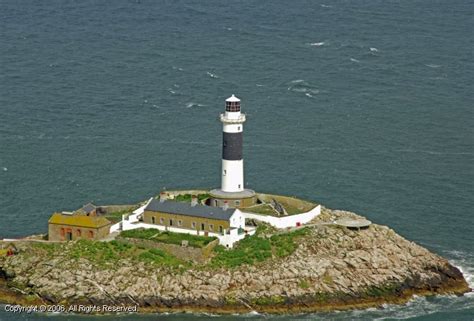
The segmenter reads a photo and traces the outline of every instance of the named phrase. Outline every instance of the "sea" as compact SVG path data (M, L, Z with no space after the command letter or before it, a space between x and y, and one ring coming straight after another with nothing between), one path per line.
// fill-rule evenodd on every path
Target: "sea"
M401 235L446 258L462 270L470 285L474 288L474 86L474 3L470 0L299 0L295 1L139 0L47 0L0 0L0 238L12 238L47 232L47 219L55 211L76 209L91 201L97 204L131 204L147 199L164 189L213 188L220 186L222 125L218 118L225 107L225 99L233 94L240 98L248 120L244 126L245 187L258 191L298 196L333 208L357 212L377 224L388 225ZM0 320L166 320L442 320L474 320L474 294L462 296L415 297L405 305L389 305L358 311L275 316L255 313L227 316L196 314L165 314L102 316L98 317L56 314L12 314L0 306Z

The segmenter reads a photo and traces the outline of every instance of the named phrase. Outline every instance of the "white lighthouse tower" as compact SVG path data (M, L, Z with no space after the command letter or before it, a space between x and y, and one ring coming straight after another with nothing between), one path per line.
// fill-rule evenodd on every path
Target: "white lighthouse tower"
M220 119L223 124L223 135L222 158L222 173L221 190L224 192L240 192L244 190L244 183L243 160L242 152L243 134L243 124L246 120L245 114L241 114L240 103L240 99L239 99L233 95L226 100L226 106L225 113L220 115Z
M211 196L211 205L216 206L226 205L232 207L242 207L254 204L256 200L254 191L249 189L244 189L244 176L243 155L242 151L243 147L243 124L246 120L245 114L241 113L240 99L233 95L226 100L225 112L219 116L223 126L222 164L221 179L221 189L215 189L210 192Z

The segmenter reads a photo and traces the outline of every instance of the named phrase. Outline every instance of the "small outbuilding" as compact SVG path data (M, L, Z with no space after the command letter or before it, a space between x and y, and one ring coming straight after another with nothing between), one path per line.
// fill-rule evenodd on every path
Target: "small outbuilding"
M82 239L98 240L104 238L109 235L112 222L103 216L97 214L97 207L91 203L85 205L77 211L73 212L54 213L50 218L48 222L48 239L51 241L68 241Z

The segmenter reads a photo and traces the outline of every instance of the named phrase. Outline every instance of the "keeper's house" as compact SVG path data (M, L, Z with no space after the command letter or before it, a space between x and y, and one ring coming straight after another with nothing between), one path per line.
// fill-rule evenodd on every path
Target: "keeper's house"
M197 199L194 197L192 202L181 202L159 199L152 200L144 210L143 217L143 222L147 224L157 225L171 231L186 230L192 231L198 235L212 236L217 234L222 235L229 233L232 229L239 233L243 233L245 226L245 220L241 211L234 208L226 207L212 207L198 204Z

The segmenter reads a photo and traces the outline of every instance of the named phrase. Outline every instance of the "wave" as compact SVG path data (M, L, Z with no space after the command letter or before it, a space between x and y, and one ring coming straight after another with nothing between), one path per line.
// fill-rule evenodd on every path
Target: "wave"
M441 67L441 65L433 64L425 64L425 66L432 68L437 68Z
M203 107L207 105L191 102L190 102L186 104L186 108L201 107Z
M215 74L210 72L206 72L206 74L212 78L219 79L220 77Z
M322 4L320 6L324 8L331 8L334 6L330 5Z
M378 49L374 47L371 47L369 48L371 52L378 52L379 50Z
M316 95L320 93L320 90L316 88L307 82L301 79L290 81L288 89L286 90L298 93L303 93L308 97L313 97L313 95Z
M360 61L356 59L351 57L350 60L350 61L358 63L360 63Z
M324 40L323 42L319 42L309 43L310 46L319 46L317 47L321 46L325 45L325 44Z

